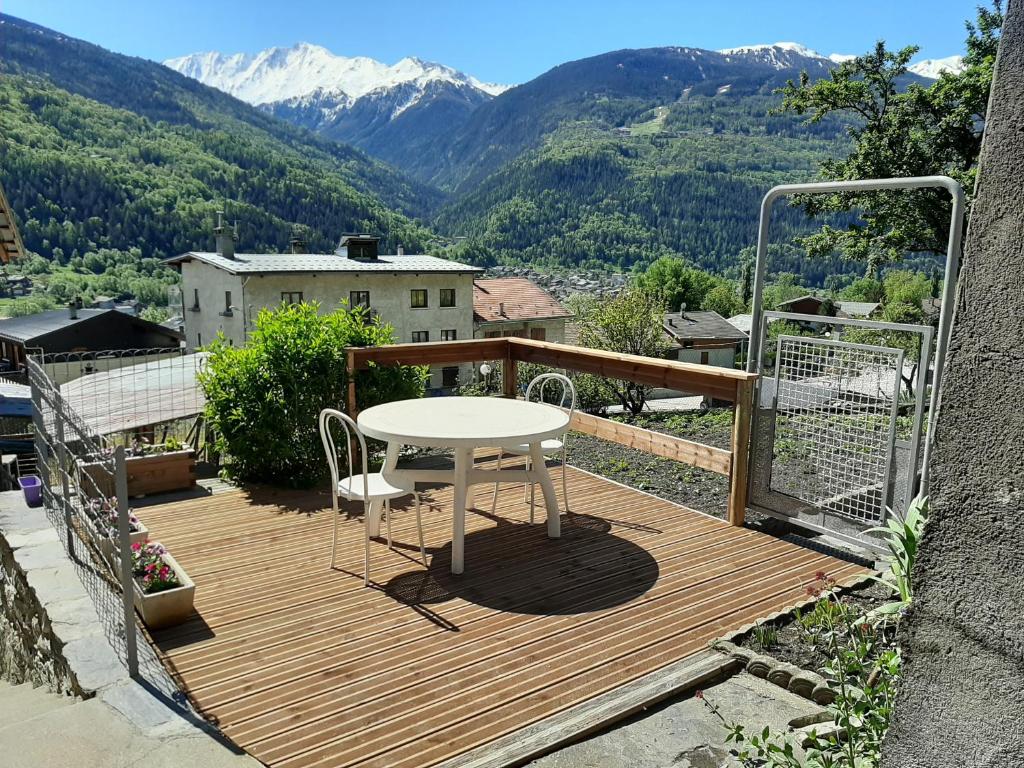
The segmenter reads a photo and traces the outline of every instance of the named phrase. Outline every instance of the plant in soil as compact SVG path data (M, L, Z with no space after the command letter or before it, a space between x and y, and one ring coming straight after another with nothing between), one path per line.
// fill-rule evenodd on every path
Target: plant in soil
M889 724L900 678L900 655L895 643L895 622L886 616L870 622L855 605L843 601L834 593L835 581L820 572L807 589L809 593L820 598L814 609L801 617L801 623L814 643L819 645L829 659L822 670L835 699L828 709L833 721L810 731L799 744L790 733L777 733L766 727L758 733L748 733L743 725L728 722L706 696L701 697L712 712L721 719L728 732L726 741L736 745L735 754L744 766L768 766L772 768L873 768L879 764L881 743Z
M182 586L177 575L164 559L167 550L158 542L132 544L132 565L133 573L144 593L151 594Z
M911 577L920 540L927 522L929 511L929 502L927 497L917 497L910 504L906 514L902 520L891 512L886 526L873 528L869 532L884 533L890 554L889 568L877 581L890 587L898 599L875 609L874 614L893 614L904 610L910 605L912 598Z
M775 625L757 622L753 630L755 641L762 651L769 651L776 647L778 643L778 631Z
M90 498L86 505L86 511L93 523L96 531L103 537L113 539L118 536L118 523L117 500L113 498L104 498ZM133 533L141 531L141 522L134 514L130 508L128 512L129 531Z

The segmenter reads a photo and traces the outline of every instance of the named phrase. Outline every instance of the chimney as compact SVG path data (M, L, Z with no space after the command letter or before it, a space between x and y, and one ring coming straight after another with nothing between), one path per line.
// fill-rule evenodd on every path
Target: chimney
M405 254L404 248L402 245L398 245L397 248L396 255L400 256L404 256Z
M68 304L69 316L70 319L78 319L78 310L82 307L83 303L81 297L76 297Z
M679 313L681 317L685 319L686 317L685 313L687 306L686 302L682 302L680 305Z
M217 254L229 259L233 259L235 255L234 245L237 234L237 221L232 229L225 226L223 221L224 211L217 211L217 219L214 231Z
M306 253L307 242L299 236L293 236L290 241L290 252L293 254L301 254Z

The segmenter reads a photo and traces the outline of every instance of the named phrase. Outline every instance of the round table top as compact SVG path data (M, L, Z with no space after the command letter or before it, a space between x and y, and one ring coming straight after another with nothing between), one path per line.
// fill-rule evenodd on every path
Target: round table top
M374 406L360 413L357 420L360 430L367 436L381 440L425 447L512 447L561 435L568 429L569 413L551 405L510 399L486 397L438 397L396 401Z

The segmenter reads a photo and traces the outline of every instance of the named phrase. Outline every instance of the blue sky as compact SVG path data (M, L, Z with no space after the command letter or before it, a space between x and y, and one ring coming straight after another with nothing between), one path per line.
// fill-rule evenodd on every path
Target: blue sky
M247 52L304 41L322 45L341 55L366 55L390 63L409 55L450 65L489 82L522 83L563 62L621 48L679 45L714 49L745 44L784 41L797 41L822 53L862 53L881 37L892 46L921 45L920 58L937 58L963 52L964 20L973 17L978 0L706 0L614 2L610 0L517 0L510 2L447 0L420 1L410 0L291 0L285 2L262 0L148 0L131 2L108 0L0 0L0 10L120 52L160 60L197 51Z

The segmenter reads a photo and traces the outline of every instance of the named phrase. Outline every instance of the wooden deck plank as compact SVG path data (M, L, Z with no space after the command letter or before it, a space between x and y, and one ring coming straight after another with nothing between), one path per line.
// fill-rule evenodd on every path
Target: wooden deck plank
M569 468L570 501L574 514L563 520L563 538L547 540L542 508L531 526L520 486L502 486L495 515L490 514L491 486L478 487L475 511L467 516L466 574L450 576L451 489L428 489L423 521L431 568L418 564L412 513L398 504L394 521L398 551L390 552L382 541L371 543L373 589L362 588L362 521L346 519L339 525L339 570L328 569L331 522L327 493L258 489L222 491L211 496L138 509L152 536L167 545L197 584L196 618L182 626L155 633L154 643L193 701L238 744L270 766L425 766L453 760L586 703L701 651L714 636L797 601L817 570L844 578L864 572L858 567Z

